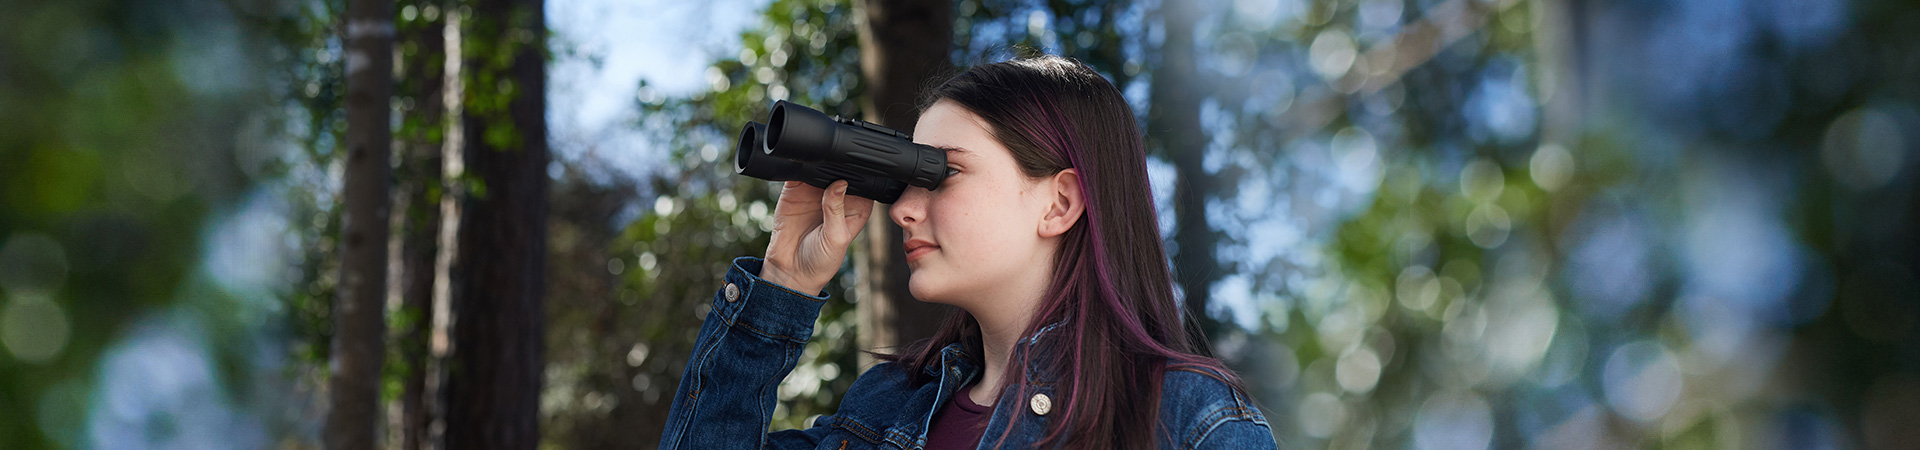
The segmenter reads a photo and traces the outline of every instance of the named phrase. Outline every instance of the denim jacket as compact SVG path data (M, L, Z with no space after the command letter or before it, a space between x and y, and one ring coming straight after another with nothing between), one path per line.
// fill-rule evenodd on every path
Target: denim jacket
M806 429L766 433L776 401L776 388L794 367L810 337L825 296L801 294L758 277L763 260L746 257L735 259L704 323L674 398L660 449L922 449L936 413L959 389L977 378L981 371L958 343L943 349L940 368L928 367L926 373L939 379L914 386L902 365L882 362L860 375L845 394L835 414L819 417ZM1173 365L1165 372L1159 408L1160 449L1277 449L1268 421L1247 397L1200 369ZM997 401L978 449L991 448L1011 423L1003 448L1028 448L1044 434L1049 412L1061 411L1060 397L1054 395L1051 375L1029 370L1026 388L1009 387ZM1030 346L1054 327L1048 326L1016 344Z

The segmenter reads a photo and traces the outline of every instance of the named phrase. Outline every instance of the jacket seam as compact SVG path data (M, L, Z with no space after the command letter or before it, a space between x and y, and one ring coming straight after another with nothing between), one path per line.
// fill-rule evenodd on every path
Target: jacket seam
M705 348L697 349L697 358L693 367L697 369L691 371L691 380L683 379L681 383L692 383L687 396L686 413L679 417L682 423L672 425L681 430L677 440L682 441L688 437L687 431L691 426L691 418L697 415L700 405L700 398L703 390L704 380L713 360L712 355L727 336L727 330L731 327L718 327L714 335Z
M782 360L791 362L782 365L782 371L790 373L798 358L793 355L793 348L783 344ZM771 384L763 385L758 389L756 398L772 398L778 396L772 390L777 388L781 382L777 381ZM768 408L758 407L754 409L759 413L760 423L771 423L771 412ZM765 448L769 434L762 433L760 437L760 447Z
M690 411L697 409L697 402L703 390L704 382L707 372L711 369L712 355L721 345L721 341L727 337L726 329L731 327L725 327L718 331L706 348L701 349L697 366L699 370L694 373L694 384L689 393L689 402L696 402L690 405Z
M1259 415L1258 411L1238 406L1222 407L1210 413L1201 423L1205 425L1196 429L1194 434L1188 439L1183 448L1191 450L1196 448L1208 438L1213 432L1226 423L1238 421L1244 421L1257 425L1265 425L1260 421L1254 419Z
M871 444L878 444L883 441L879 437L879 433L875 432L864 425L850 419L842 417L835 417L831 425L832 427L846 430L855 436L864 440Z

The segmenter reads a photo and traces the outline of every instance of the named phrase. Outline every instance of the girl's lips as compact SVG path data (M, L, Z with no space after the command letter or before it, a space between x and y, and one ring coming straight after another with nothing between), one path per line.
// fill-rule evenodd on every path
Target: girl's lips
M919 240L911 240L906 245L906 262L912 262L921 257L938 249L939 247L925 241Z

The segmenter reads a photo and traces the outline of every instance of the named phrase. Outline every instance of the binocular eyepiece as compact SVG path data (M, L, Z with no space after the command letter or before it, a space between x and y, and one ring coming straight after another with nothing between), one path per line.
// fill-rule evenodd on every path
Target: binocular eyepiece
M735 173L771 181L801 181L823 189L839 179L849 181L848 193L884 203L894 203L909 185L935 189L950 174L945 150L913 142L906 133L852 118L830 117L819 111L782 100L773 104L768 123L750 122L744 127L736 149Z

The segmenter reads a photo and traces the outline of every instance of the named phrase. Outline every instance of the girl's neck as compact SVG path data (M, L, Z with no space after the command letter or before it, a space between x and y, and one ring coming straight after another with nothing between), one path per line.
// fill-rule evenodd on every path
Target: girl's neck
M1006 382L1004 377L1014 346L1027 326L1027 320L1031 315L1021 314L1017 321L1012 318L995 318L1001 320L993 320L976 314L974 316L980 327L984 367L983 374L976 388L971 391L970 398L977 404L984 406L993 406L1002 387Z
M981 406L993 406L1002 388L1009 381L1004 379L1015 346L1038 313L1051 278L1044 272L1036 272L1033 276L1009 280L989 292L980 292L985 296L959 304L978 324L981 335L984 371L979 383L970 393L970 398ZM1048 254L1034 261L1032 267L1052 267L1052 255Z

